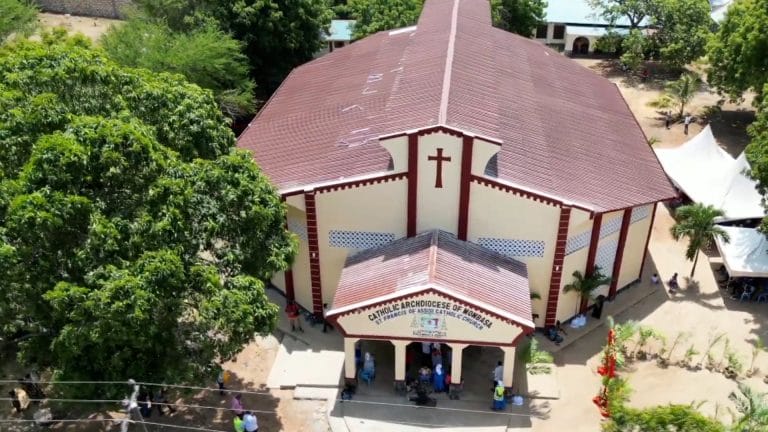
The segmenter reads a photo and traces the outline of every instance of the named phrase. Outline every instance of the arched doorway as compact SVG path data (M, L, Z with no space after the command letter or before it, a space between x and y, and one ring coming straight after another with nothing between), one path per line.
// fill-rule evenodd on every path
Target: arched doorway
M577 55L585 55L589 53L589 43L590 45L589 39L583 37L579 37L574 40L572 50L572 54Z

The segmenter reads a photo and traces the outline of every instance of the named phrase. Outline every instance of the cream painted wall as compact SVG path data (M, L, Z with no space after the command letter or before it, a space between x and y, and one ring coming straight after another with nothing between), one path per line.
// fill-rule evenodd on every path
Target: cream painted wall
M441 229L454 234L457 234L462 147L462 139L440 132L419 137L418 150L417 220L417 233L433 229ZM442 162L442 188L435 188L437 168L437 161L428 161L428 157L437 155L437 148L443 148L443 157L451 157L451 162Z
M583 274L585 270L589 248L588 246L570 254L565 257L562 272L560 291L558 299L558 303L556 319L561 321L565 321L577 314L580 303L580 297L577 293L571 292L567 293L563 292L563 287L569 284L573 281L573 276L574 271L578 271Z
M589 212L576 208L571 208L571 213L569 223L569 236L570 236L591 228L592 224L592 220Z
M285 294L285 273L281 271L274 274L272 278L271 277L270 282L284 294Z
M497 154L501 147L500 146L475 137L473 145L471 173L475 175L482 176L485 174L485 170L489 160L490 160L493 155Z
M380 145L386 149L387 149L393 162L393 172L403 172L408 170L408 136L402 136L380 141Z
M302 212L306 212L304 196L302 193L297 195L292 195L287 197L286 200L287 205L294 207Z
M513 257L527 264L530 290L540 293L542 299L532 301L533 313L539 315L536 325L543 325L546 312L546 306L559 221L560 208L538 202L510 193L487 187L473 182L470 188L470 205L468 229L468 239L476 243L480 237L525 240L534 240L543 241L545 246L543 257Z
M407 338L417 340L425 340L438 341L442 340L473 343L510 344L523 331L520 327L503 321L483 312L469 310L462 304L448 297L429 293L407 299L400 299L371 308L359 309L352 313L339 317L338 322L347 333L362 337ZM428 301L439 303L440 307L406 307L405 302L414 302L417 301ZM475 320L471 314L479 315L483 321Z
M311 283L309 263L309 250L307 240L301 236L297 236L299 243L298 251L292 268L295 298L298 304L305 308L312 310L312 302ZM287 214L289 226L296 225L302 227L306 233L306 216L304 212L291 205L287 205ZM303 195L299 195L303 199Z
M331 305L344 265L350 249L329 246L329 231L335 230L381 232L392 233L396 239L406 236L407 180L398 180L346 189L320 193L316 195L316 207L318 218L318 238L320 255L321 281L324 302Z
M651 215L630 225L628 231L618 282L617 288L620 289L639 278L642 265L642 260L645 253L645 248L648 232L650 228Z

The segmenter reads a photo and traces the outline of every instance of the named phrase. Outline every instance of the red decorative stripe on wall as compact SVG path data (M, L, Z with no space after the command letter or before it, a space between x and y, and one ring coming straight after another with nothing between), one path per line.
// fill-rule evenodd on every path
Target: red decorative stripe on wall
M401 173L389 174L383 176L357 180L352 180L345 182L335 183L331 185L328 185L315 188L315 193L321 193L340 190L350 189L362 186L365 186L373 184L386 183L392 181L404 179L408 177L408 173L405 172Z
M417 197L418 175L418 135L412 134L408 136L408 185L407 208L407 236L412 237L416 235L417 219Z
M319 244L317 224L317 218L315 196L314 192L304 192L307 224L307 240L309 252L310 274L312 297L313 300L312 309L315 314L322 314L323 311L322 304L321 270L320 263Z
M547 298L547 306L545 320L545 325L548 326L554 325L556 321L557 311L562 275L562 271L568 234L571 211L571 207L561 207L560 213L554 258L553 262L549 292Z
M467 241L468 227L469 208L470 202L470 189L471 175L472 159L474 139L470 136L464 136L462 143L462 157L459 200L458 219L458 229L457 236L459 240Z
M471 178L473 182L487 186L517 195L550 205L558 206L564 203L555 199L543 196L533 192L527 191L486 178L475 175L472 175Z
M610 285L608 297L611 299L615 298L617 290L618 282L620 275L622 261L630 224L632 213L632 208L627 208L623 213L622 222L615 259L613 268L611 284Z

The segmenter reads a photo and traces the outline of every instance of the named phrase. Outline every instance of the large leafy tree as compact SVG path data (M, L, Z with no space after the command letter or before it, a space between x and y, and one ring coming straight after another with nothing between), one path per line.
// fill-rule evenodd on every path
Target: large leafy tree
M768 33L768 0L740 0L730 5L726 17L708 46L708 58L710 65L708 72L708 82L735 100L741 98L745 91L751 90L762 96L764 86L768 81Z
M27 41L0 49L0 279L0 322L3 338L19 340L21 359L52 368L59 379L179 381L200 377L211 362L229 359L258 332L271 330L278 311L266 298L263 281L289 264L296 246L284 227L284 210L279 197L247 153L234 150L234 137L210 93L184 81L180 76L120 68L82 41L47 37L40 43Z
M724 212L710 205L705 205L698 203L689 205L682 206L675 210L676 223L671 229L671 234L675 240L679 240L684 237L688 239L688 245L686 251L686 258L693 262L690 277L693 277L698 259L700 249L709 247L717 236L727 243L730 239L727 233L719 226L715 224L715 220L720 217L724 216Z
M491 4L493 17L494 26L530 38L538 25L544 22L547 3L545 0L492 0Z
M353 36L357 39L380 31L409 26L417 22L421 12L424 0L348 0L346 8L349 12L350 18L356 20Z
M0 43L2 43L7 37L13 33L26 33L35 27L37 16L37 10L29 0L0 0Z
M250 62L252 76L256 82L259 95L264 96L271 94L293 68L310 60L323 44L322 34L328 29L332 15L330 0L136 0L137 5L149 16L164 20L173 30L188 32L201 26L215 25L244 44L244 51Z
M574 271L573 275L573 281L565 286L563 290L565 293L572 292L576 292L580 297L580 312L583 313L587 308L589 299L598 288L611 282L611 278L603 274L599 266L595 266L592 272L585 275L578 271Z
M650 38L659 52L660 60L671 67L680 68L704 55L706 51L707 42L710 36L711 27L713 23L710 16L710 6L708 0L655 0L651 18L651 23L655 30Z
M597 14L601 16L612 25L616 25L620 19L626 18L631 30L638 28L645 18L649 16L653 8L655 0L589 0L590 4Z
M239 117L254 111L254 85L249 75L248 59L241 51L241 43L213 25L209 25L194 29L186 33L173 31L163 22L153 22L138 16L130 19L125 24L113 27L101 38L100 42L110 58L124 66L145 68L157 72L167 72L181 74L191 82L204 88L212 90L223 111L230 117Z

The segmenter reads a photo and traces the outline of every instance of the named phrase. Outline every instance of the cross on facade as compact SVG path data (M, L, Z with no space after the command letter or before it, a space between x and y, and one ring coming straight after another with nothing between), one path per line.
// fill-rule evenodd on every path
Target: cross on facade
M443 148L437 148L437 156L428 156L428 161L436 161L437 163L436 171L435 188L442 188L442 162L451 162L451 157L447 157L443 156Z

